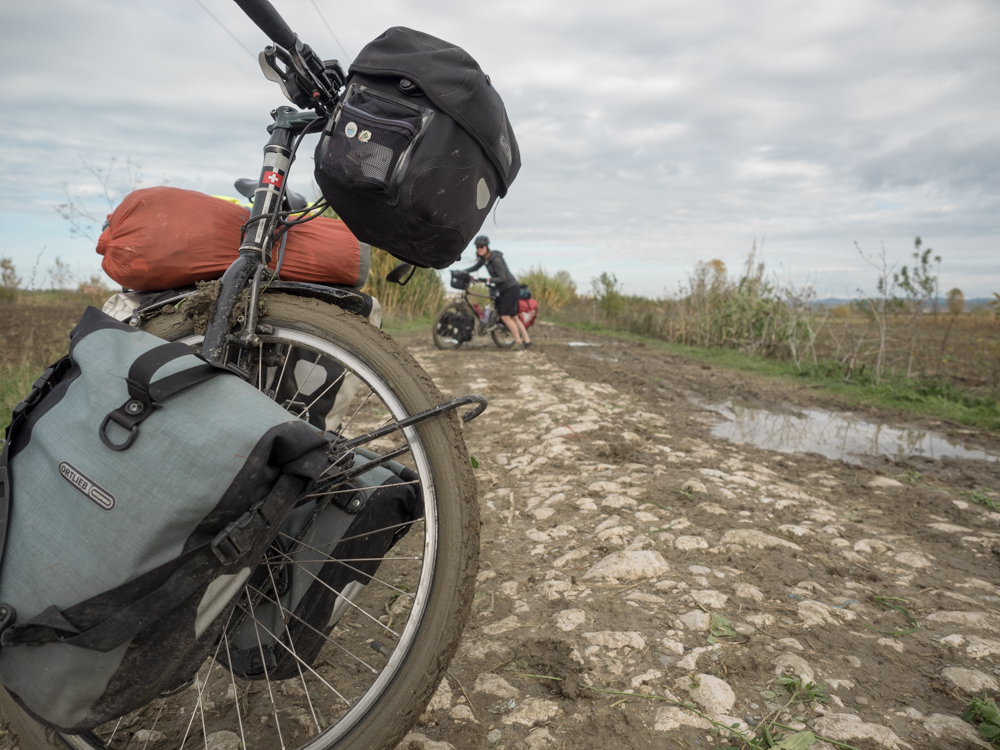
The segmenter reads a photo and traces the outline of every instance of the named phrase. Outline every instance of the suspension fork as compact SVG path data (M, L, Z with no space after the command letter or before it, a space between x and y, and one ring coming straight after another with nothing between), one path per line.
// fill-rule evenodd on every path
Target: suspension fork
M275 122L269 129L271 136L263 151L264 158L253 200L250 218L245 226L245 233L238 257L222 276L220 292L210 315L202 348L202 355L211 362L222 365L226 364L230 343L246 347L254 345L252 325L248 330L249 335L242 340L233 333L233 313L244 289L253 280L253 299L248 300L247 320L256 321L257 294L261 276L270 273L266 266L270 261L271 247L284 193L284 182L293 158L293 141L296 135L319 117L309 110L304 112L283 105L272 112Z

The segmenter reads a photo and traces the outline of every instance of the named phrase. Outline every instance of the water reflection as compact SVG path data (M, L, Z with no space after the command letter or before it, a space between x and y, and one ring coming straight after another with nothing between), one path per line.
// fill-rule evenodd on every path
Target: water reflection
M967 448L955 440L937 433L868 422L820 410L808 409L779 413L750 405L728 402L706 407L726 417L724 421L712 427L712 435L740 443L749 443L765 449L789 453L817 453L827 457L857 464L862 456L886 455L892 457L921 456L934 459L949 457L995 461L1000 457L981 449Z

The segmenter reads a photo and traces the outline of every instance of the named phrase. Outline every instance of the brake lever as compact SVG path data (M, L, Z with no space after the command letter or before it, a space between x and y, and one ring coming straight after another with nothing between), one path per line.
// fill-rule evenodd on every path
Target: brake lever
M330 115L338 100L340 91L344 83L344 74L338 60L321 61L309 47L301 42L296 35L294 48L289 50L277 45L269 45L258 57L259 63L266 78L277 83L286 97L300 109L311 108L323 114Z

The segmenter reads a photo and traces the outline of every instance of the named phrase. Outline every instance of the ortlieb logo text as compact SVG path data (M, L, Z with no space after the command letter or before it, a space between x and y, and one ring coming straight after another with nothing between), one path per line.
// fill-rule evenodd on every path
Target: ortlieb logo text
M113 510L116 505L116 499L113 494L95 483L70 464L64 461L59 466L60 474L81 493L103 510L108 511Z

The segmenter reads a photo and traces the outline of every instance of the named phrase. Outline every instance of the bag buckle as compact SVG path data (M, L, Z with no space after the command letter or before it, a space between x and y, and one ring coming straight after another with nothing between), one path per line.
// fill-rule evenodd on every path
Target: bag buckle
M249 510L233 521L217 534L210 545L213 553L223 566L230 567L238 563L245 557L248 537L252 543L253 533L259 529L261 524L268 526L268 522L263 513L264 501L258 501ZM255 522L259 517L260 521Z
M16 621L16 610L11 605L4 603L0 603L0 645L5 646L11 645L7 640L7 632L10 627Z

